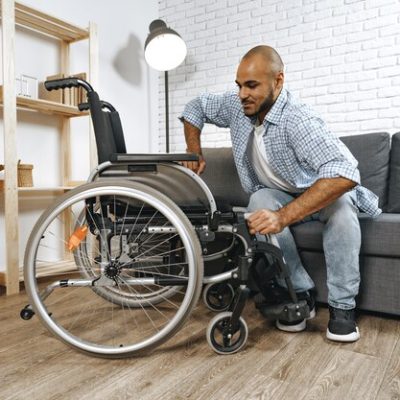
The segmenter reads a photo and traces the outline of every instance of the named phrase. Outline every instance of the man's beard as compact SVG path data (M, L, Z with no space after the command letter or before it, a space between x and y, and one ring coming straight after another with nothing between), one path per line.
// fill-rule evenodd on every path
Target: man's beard
M251 114L246 114L247 117L252 117L257 116L261 113L265 111L267 111L268 112L272 107L275 101L274 98L272 90L268 95L263 101L260 105L257 111Z

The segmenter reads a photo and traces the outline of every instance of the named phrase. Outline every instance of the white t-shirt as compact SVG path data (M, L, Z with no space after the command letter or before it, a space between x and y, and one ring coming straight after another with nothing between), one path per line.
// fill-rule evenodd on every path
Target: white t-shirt
M275 173L272 169L268 160L263 139L263 135L265 130L264 125L255 125L254 132L253 143L251 147L250 157L251 159L252 165L260 183L269 188L281 190L291 193L299 193L303 191L291 185Z

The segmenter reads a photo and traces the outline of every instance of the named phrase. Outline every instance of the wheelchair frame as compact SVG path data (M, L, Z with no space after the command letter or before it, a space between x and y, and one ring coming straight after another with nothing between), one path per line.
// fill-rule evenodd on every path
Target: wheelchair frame
M80 110L90 109L94 127L100 165L91 172L87 183L59 197L55 203L44 212L32 230L25 252L24 273L26 287L30 302L21 312L22 319L29 319L36 313L47 329L70 346L96 356L116 358L131 356L157 348L175 334L188 318L199 298L204 284L203 298L210 309L221 312L210 321L206 334L208 342L216 353L229 354L239 351L247 342L248 328L241 314L250 293L248 285L249 275L257 259L267 252L275 261L268 266L271 276L279 275L284 278L292 301L282 306L273 316L291 321L309 316L309 310L305 300L297 301L280 248L272 243L259 241L248 233L245 213L238 211L220 212L211 192L203 180L193 172L178 163L198 159L194 154L127 154L118 113L109 103L102 102L89 83L75 77L45 82L48 91L81 86L87 91L88 103L79 105ZM69 256L72 266L71 271L61 274L52 270L52 258L60 254ZM206 245L215 242L216 235L229 235L229 246L206 255ZM204 262L212 262L229 260L228 267L213 275L204 276ZM44 258L47 262L44 272L39 269ZM189 208L181 206L189 200Z

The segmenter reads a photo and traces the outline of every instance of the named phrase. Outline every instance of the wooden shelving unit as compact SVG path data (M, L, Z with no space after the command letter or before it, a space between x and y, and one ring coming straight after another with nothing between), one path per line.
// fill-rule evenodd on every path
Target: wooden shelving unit
M40 11L11 0L0 0L1 6L3 86L0 98L0 105L4 110L4 153L5 175L4 188L0 194L4 197L5 221L6 272L0 272L0 285L6 286L6 294L18 293L22 274L20 269L21 265L18 246L19 238L18 226L19 217L18 202L19 196L52 192L57 193L69 190L75 186L71 181L70 175L71 167L71 157L63 150L70 148L70 118L84 115L76 107L44 100L21 97L16 97L15 80L15 27L20 26L37 33L58 39L60 44L61 69L60 73L69 75L70 53L70 45L75 42L88 39L89 47L89 64L88 79L96 88L98 69L98 51L97 28L94 23L89 23L88 28L82 28ZM60 187L17 188L17 165L18 157L17 144L17 114L19 109L31 110L44 114L58 115L61 119L61 149L59 149L61 170ZM93 168L96 164L96 155L93 129L90 123L90 164ZM55 270L60 271L67 270L72 268L70 259L54 263Z

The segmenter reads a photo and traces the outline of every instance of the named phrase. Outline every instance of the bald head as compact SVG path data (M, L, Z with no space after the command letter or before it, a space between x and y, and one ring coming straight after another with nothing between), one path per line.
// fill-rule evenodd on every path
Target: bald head
M238 67L236 75L236 83L239 89L238 94L243 106L243 110L245 115L250 117L257 116L261 124L267 113L272 107L280 93L284 82L283 63L278 53L272 47L266 46L258 46L253 48L244 55Z
M242 61L251 59L258 56L263 58L266 63L269 67L271 72L274 74L281 72L283 73L284 65L280 56L277 51L273 48L269 46L264 45L260 45L251 49L243 56Z

